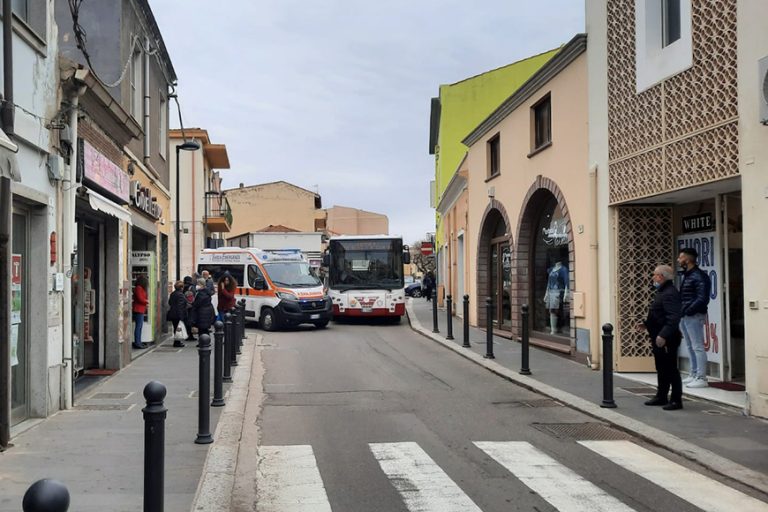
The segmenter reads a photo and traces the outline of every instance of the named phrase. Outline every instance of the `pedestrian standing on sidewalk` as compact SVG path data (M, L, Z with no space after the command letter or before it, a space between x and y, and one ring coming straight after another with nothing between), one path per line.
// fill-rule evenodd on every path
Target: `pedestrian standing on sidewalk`
M176 333L180 323L185 322L186 324L187 314L187 300L183 292L184 284L182 281L176 281L174 285L174 290L170 295L168 301L169 308L167 314L167 320L172 322L174 335L174 347L184 347L185 345L182 340L176 338Z
M196 339L193 335L191 317L191 309L195 299L196 291L195 282L191 276L185 276L183 282L184 283L183 290L184 295L187 302L187 311L183 321L187 332L187 336L185 341L196 341Z
M136 279L133 291L132 305L132 309L134 324L134 333L133 348L139 349L146 348L146 344L142 342L142 332L145 314L147 310L148 298L147 293L148 281L145 275L139 275Z
M651 344L657 374L658 384L657 392L655 397L644 403L649 406L663 406L663 410L675 410L682 409L682 384L677 362L677 354L681 341L681 334L679 329L681 314L681 304L680 295L673 284L674 272L670 266L660 265L654 270L652 278L656 292L645 321L637 325L638 331L647 331ZM671 386L671 398L667 399Z
M428 271L423 280L424 293L427 301L430 301L432 296L432 292L434 288L435 284L435 280L434 275L431 271Z
M206 288L212 297L216 292L216 287L213 280L210 275L209 270L203 270L201 276L205 280Z
M686 342L689 354L690 367L689 376L683 381L687 388L703 388L708 387L707 376L707 358L704 343L704 331L710 294L711 282L709 277L697 264L698 252L692 248L683 248L679 253L678 262L684 272L680 288L680 293L682 304L682 316L680 327Z
M215 313L210 294L206 288L206 284L204 278L199 278L197 284L197 290L192 307L192 320L193 326L197 328L198 335L209 334L211 326L215 320Z
M224 315L228 312L235 308L236 303L235 290L237 286L236 280L227 272L219 279L218 286L218 301L217 306L218 312L217 319L224 322Z

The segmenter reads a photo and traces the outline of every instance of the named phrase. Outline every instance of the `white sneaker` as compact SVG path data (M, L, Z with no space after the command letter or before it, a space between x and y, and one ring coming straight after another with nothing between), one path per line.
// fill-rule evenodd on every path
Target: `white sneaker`
M687 384L693 381L696 378L692 375L689 375L689 376L683 379L682 378L682 383L685 384Z
M708 383L706 379L699 378L695 378L685 386L688 388L704 388L708 387Z

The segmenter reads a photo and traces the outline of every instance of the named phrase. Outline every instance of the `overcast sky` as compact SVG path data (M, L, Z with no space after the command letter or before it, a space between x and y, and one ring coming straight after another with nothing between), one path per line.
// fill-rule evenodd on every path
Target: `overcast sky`
M342 204L388 215L391 234L402 234L408 244L435 230L434 211L429 208L429 183L434 173L434 159L428 152L430 98L438 95L438 84L451 83L559 46L584 29L584 6L581 0L486 0L479 2L448 0L391 0L385 3L366 0L151 0L151 5L179 78L179 96L186 126L207 128L213 143L226 143L232 168L222 172L225 188L282 180L321 193L324 208Z

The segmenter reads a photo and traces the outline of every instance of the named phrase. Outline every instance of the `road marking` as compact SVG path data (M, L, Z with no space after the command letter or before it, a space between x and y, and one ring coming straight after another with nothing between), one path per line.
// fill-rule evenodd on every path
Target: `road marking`
M257 503L259 512L332 512L311 445L295 445L293 446L260 446L259 451L259 466L257 480Z
M632 512L631 508L547 455L526 442L475 442L474 444L511 472L527 486L558 510L562 512L592 511L597 512Z
M630 441L580 441L580 444L632 472L637 474L707 512L767 512L768 508L767 504L685 467L673 462Z
M414 512L481 512L477 506L417 444L412 442L400 443L375 443L369 444L372 453L391 482L401 495L409 511Z

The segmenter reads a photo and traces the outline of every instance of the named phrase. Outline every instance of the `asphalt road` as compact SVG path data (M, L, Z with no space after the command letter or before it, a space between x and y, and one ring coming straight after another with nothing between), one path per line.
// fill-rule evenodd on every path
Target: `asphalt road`
M401 325L332 323L327 330L304 329L265 334L262 348L264 401L259 418L262 446L241 446L239 457L258 460L257 510L264 512L283 511L543 511L558 510L623 511L768 510L768 505L749 490L710 474L675 455L633 439L596 442L550 433L545 425L595 423L591 418L514 385L449 352L411 330L404 319Z

